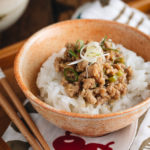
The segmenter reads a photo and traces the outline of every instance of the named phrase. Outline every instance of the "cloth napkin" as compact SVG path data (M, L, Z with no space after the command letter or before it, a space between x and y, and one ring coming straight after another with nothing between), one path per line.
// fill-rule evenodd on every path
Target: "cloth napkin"
M84 19L100 19L116 21L124 24L128 24L129 25L137 28L143 32L147 34L150 34L150 20L148 16L141 12L135 9L130 7L126 4L120 0L101 0L93 2L91 2L87 3L79 8L77 10L72 17L72 19L77 19L75 18ZM108 4L106 5L101 5L103 4L99 2L102 1L108 1Z
M28 100L26 100L24 105L26 109L39 129L41 133L49 145L51 149L52 150L130 150L147 150L149 149L145 149L149 147L150 141L150 110L142 116L139 120L140 121L136 121L131 125L125 128L110 134L100 137L93 137L95 138L76 135L63 130L50 123L46 120L39 114L36 112ZM10 146L11 150L32 150L32 149L24 137L13 123L11 123L2 137L6 143ZM74 139L74 141L68 144L65 140L66 137L70 137L70 139ZM80 141L78 142L74 142L75 140ZM22 118L20 120L24 121ZM85 148L80 148L81 146Z
M150 110L147 111L139 120L135 122L131 125L125 128L110 134L100 137L96 137L94 138L81 136L70 133L59 128L50 123L34 110L31 104L26 99L25 107L42 134L52 150L130 150L150 150ZM131 8L121 1L119 0L106 0L96 1L91 3L87 3L79 8L72 17L72 19L77 19L75 18L81 19L85 18L96 19L100 19L113 20L122 23L130 25L137 28L146 34L150 34L150 20L146 15L135 9ZM2 137L8 144L12 150L32 150L32 149L24 137L13 123L11 123L6 131ZM64 139L69 137L75 140L69 143ZM81 142L76 142L76 140L79 141Z

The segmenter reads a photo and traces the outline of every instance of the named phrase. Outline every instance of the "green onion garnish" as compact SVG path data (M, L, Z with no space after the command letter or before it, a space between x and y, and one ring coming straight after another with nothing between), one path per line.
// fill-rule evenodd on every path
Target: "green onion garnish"
M77 40L76 42L76 46L75 46L78 52L80 52L80 51L84 45L84 41L82 40Z
M75 58L79 57L77 55L74 51L70 50L68 52L70 55L75 57Z
M124 73L124 72L120 70L115 74L119 77L121 77Z
M104 43L107 39L107 37L106 34L103 40Z
M108 51L106 50L111 50L116 52L120 52L119 51L118 49L108 48L105 47L105 41L107 40L107 36L106 35L100 45L102 48L102 49Z
M104 44L107 39L107 38L106 34L103 40L100 45L104 51L105 48L105 45Z
M123 63L124 65L125 61L123 57L119 57L115 59L114 63Z
M118 77L119 77L123 76L124 72L120 70L115 74L117 75L114 75L108 79L109 82L113 82L117 81Z
M108 82L113 82L117 81L117 76L115 75L113 76L108 79L110 81Z
M116 52L120 52L119 51L118 49L108 48L103 48L103 50L111 50Z
M71 82L79 81L78 80L78 74L74 69L70 68L66 68L65 67L64 72L65 79ZM71 77L67 74L69 73L73 73L73 77Z

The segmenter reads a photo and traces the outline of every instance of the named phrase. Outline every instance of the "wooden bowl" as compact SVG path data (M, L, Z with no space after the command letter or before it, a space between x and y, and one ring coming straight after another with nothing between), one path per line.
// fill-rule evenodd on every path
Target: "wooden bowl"
M125 46L125 47L134 51L145 59L150 61L150 37L147 36L134 28L121 24L115 22L100 20L85 20L76 20L66 21L51 25L43 29L36 33L31 37L29 39L22 48L16 58L14 67L16 79L20 87L24 93L30 101L34 107L44 118L48 120L52 123L59 127L77 134L88 136L100 136L120 129L127 126L137 119L149 108L150 104L150 98L141 101L142 102L131 108L118 112L107 114L91 115L74 113L58 110L52 107L38 98L39 92L36 85L36 78L42 64L52 53L57 52L63 48L66 42L74 42L79 39L85 40L91 40L100 41L106 34L110 38L116 43L119 43Z

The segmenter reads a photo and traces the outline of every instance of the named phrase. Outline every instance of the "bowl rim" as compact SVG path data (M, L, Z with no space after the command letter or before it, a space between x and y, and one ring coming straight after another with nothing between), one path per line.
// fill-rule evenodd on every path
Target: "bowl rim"
M113 21L104 20L96 19L76 19L72 20L69 20L56 23L53 24L43 28L35 33L31 36L29 38L22 47L18 53L15 59L14 64L14 71L15 77L19 86L31 103L34 103L35 105L39 105L45 109L50 111L54 113L57 113L61 115L65 115L71 117L81 118L92 119L104 119L117 117L138 111L144 107L145 106L147 106L147 108L150 106L150 96L134 106L131 107L127 109L116 112L109 113L105 114L85 114L70 112L68 112L64 110L59 110L55 108L44 102L37 97L27 88L23 82L23 79L21 78L20 65L21 59L23 56L25 52L36 39L37 38L44 32L47 30L63 25L67 23L88 22L98 22L109 23L121 26L124 26L125 28L129 28L134 31L137 32L146 38L150 41L150 37L137 29L133 27ZM147 105L145 104L149 104L149 105Z

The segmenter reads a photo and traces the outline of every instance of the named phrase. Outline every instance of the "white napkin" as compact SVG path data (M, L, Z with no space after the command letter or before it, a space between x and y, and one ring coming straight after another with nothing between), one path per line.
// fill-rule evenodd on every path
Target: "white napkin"
M150 150L150 109L146 114L142 122L139 127L139 131L138 129L136 136L132 145L130 149L131 150Z
M70 135L66 135L66 131L57 127L50 123L46 120L39 114L35 111L29 101L27 100L25 104L25 107L28 112L39 129L40 131L52 150L107 150L106 148L110 148L108 150L149 150L145 148L148 148L150 144L150 110L147 113L143 118L142 120L143 120L141 124L137 121L135 122L131 125L125 128L120 130L113 133L111 133L101 137L96 137L94 138L81 136L70 133ZM13 149L11 150L32 150L32 149L24 137L13 123L11 123L2 137L7 144ZM72 137L73 136L85 142L82 149L77 146L82 145L82 141L75 144L73 143L65 143L65 139L63 139L67 136L71 139ZM64 143L60 142L56 142L58 138L61 138L62 136ZM135 138L137 127L138 124L138 132L136 138ZM58 149L60 145L61 149ZM88 148L90 149L85 149Z
M129 150L130 147L134 139L136 133L137 125L137 121L135 122L131 125L125 128L110 134L104 135L106 136L91 138L93 137L88 137L76 135L72 133L70 133L70 135L65 131L64 130L57 127L50 123L46 120L39 114L35 111L27 99L25 106L26 109L39 129L40 131L52 150ZM19 131L14 124L11 123L10 125L2 137L8 144L12 149L13 150L32 150L32 149L23 136ZM73 137L74 141L70 142L65 141L65 137L72 139ZM57 142L58 138L62 138L62 141L58 141ZM76 139L78 139L81 141L76 142ZM81 146L83 147L81 149L80 145Z
M150 21L148 17L143 13L135 9L130 7L123 2L119 0L110 0L109 5L103 7L99 1L97 1L89 3L86 4L77 9L77 10L72 17L72 19L80 18L83 19L98 19L111 20L115 21L132 26L137 28L143 32L147 34L150 34Z

